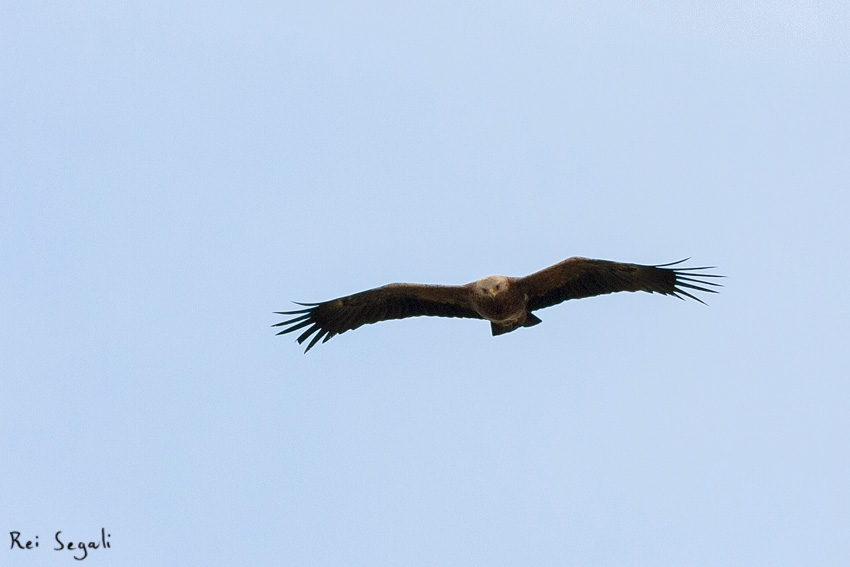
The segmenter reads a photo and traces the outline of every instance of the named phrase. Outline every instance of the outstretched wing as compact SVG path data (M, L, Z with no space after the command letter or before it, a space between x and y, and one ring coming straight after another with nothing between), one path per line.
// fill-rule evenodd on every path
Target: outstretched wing
M642 291L675 296L681 298L688 297L700 302L705 303L687 290L715 293L717 291L705 286L719 287L720 285L704 278L718 278L723 276L698 272L712 267L672 268L688 259L666 264L650 266L574 257L520 279L516 282L528 296L528 309L531 311L555 305L563 301L623 291Z
M277 334L285 334L306 327L308 328L297 338L299 345L316 332L305 350L309 351L321 338L324 343L334 336L364 325L386 320L423 316L482 318L472 307L469 297L470 292L468 286L448 286L395 283L320 303L299 303L307 308L277 314L298 316L274 325L286 327Z

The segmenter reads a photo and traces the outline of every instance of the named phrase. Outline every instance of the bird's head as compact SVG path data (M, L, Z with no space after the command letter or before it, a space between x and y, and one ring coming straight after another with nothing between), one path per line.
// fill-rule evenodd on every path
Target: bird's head
M489 276L476 282L476 287L478 290L480 295L485 295L494 299L498 296L506 291L508 287L508 279L503 276Z

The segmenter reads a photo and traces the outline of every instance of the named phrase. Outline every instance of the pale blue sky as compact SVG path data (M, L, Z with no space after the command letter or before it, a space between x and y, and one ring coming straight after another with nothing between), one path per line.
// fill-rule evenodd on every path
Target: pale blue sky
M0 537L14 530L43 542L36 551L0 550L3 565L69 565L68 552L53 552L53 532L88 541L107 527L113 547L85 560L98 565L850 565L850 303L847 299L850 195L850 10L844 2L681 2L674 7L560 2L179 3L149 2L7 2L0 26L0 278L3 456ZM544 324L495 338L481 320L416 319L369 326L335 338L304 355L292 336L276 337L270 325L295 301L321 301L394 281L465 283L489 274L524 275L575 254L645 264L689 257L730 277L707 307L656 295L626 294L581 300L538 312Z

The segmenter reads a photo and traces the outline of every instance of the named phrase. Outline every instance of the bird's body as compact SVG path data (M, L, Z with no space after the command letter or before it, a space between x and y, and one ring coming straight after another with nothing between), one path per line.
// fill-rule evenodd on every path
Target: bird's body
M519 286L515 285L516 278L510 278L503 276L489 276L469 285L469 291L470 301L478 314L494 323L503 324L512 323L524 318L526 313L527 296L523 293Z
M692 272L709 268L670 268L680 263L649 266L574 257L525 277L489 276L463 286L449 286L399 283L391 284L321 303L303 304L305 309L277 313L297 316L272 326L287 326L277 334L285 334L304 327L309 327L297 338L300 344L315 333L304 352L309 351L320 339L325 342L335 335L368 324L386 320L420 316L435 316L485 319L490 321L492 335L500 335L524 326L534 326L542 321L531 312L568 300L622 291L646 291L701 300L682 288L705 292L716 292L703 286L719 285L701 278L723 277L718 275Z

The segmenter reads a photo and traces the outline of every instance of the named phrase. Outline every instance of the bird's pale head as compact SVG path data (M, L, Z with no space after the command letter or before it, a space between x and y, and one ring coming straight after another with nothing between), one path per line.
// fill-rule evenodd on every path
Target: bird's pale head
M495 298L506 291L508 287L508 278L501 276L488 276L476 282L476 288L481 296L486 295L492 298Z

